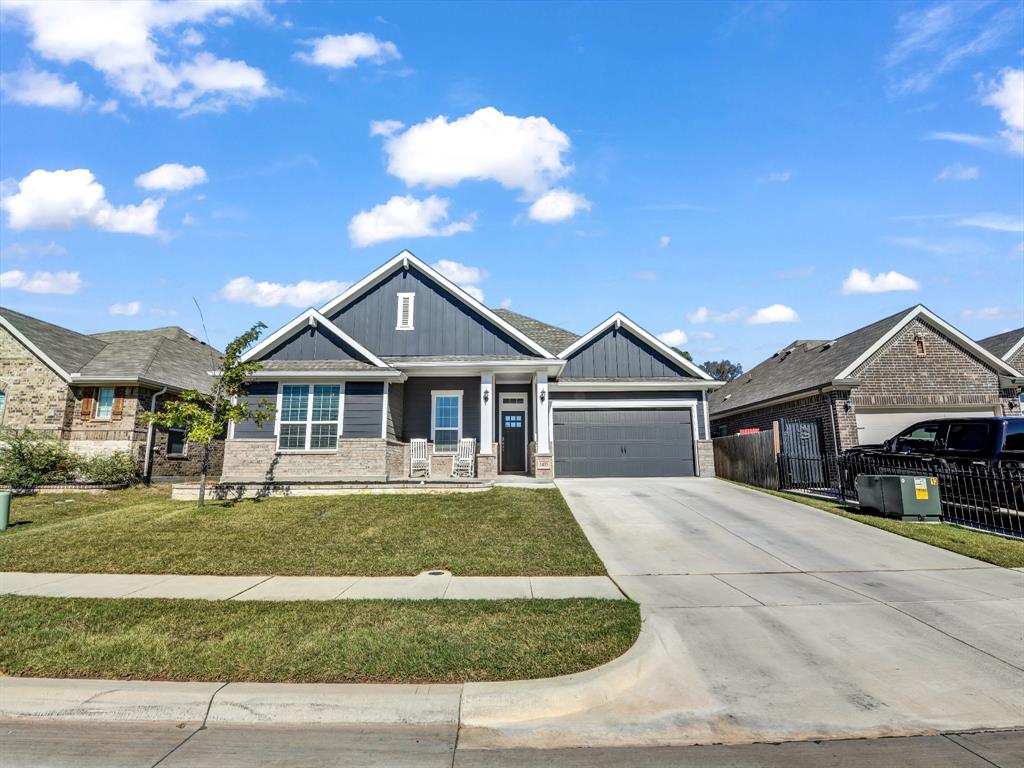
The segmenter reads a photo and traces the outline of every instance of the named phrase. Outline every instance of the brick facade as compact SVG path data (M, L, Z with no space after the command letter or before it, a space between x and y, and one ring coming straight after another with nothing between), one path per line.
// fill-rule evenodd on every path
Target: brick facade
M746 428L770 429L773 421L781 419L816 422L821 425L824 451L830 453L858 446L857 409L904 409L911 411L930 408L956 407L998 408L1007 415L1020 415L1015 393L1000 390L998 373L971 352L917 317L853 373L851 378L860 382L850 389L810 393L806 396L734 414L712 415L713 432L717 435L734 434ZM919 350L918 341L923 344L923 354Z
M698 473L702 477L715 477L714 449L712 440L697 440L697 452L696 456Z
M68 427L71 414L71 393L64 379L41 361L19 341L4 328L0 328L0 389L5 393L5 404L0 416L0 425L14 429L30 429L48 432L61 437Z

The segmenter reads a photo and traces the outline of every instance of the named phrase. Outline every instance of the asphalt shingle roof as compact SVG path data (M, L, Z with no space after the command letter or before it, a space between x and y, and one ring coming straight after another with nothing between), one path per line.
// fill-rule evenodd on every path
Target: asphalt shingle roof
M506 309L494 309L493 312L537 343L553 355L558 355L580 337L576 334L566 330Z
M710 414L714 414L752 405L827 385L915 308L911 307L831 341L809 340L798 340L723 387L709 393Z
M989 352L1002 359L1024 336L1024 327L1009 331L982 339L976 342Z
M142 379L181 390L194 389L208 391L210 386L209 372L219 365L220 352L196 339L181 328L171 327L137 331L115 331L89 335L82 334L0 307L0 314L68 374L79 374L83 380L92 377L121 378L128 380Z

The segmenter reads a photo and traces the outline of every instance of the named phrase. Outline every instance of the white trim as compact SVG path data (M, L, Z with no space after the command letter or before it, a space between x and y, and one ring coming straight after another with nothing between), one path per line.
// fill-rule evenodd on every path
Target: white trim
M566 359L580 349L588 344L605 330L613 326L617 328L623 325L629 330L672 360L701 379L712 382L712 377L673 349L620 312L617 312L583 336L578 339L560 353L558 357Z
M326 379L331 381L346 380L356 378L368 378L374 380L388 380L405 381L407 377L396 369L383 370L282 370L276 369L264 370L255 371L249 378L253 380L304 379Z
M1021 375L1006 362L986 350L973 340L920 304L912 309L885 334L838 375L834 379L846 379L851 377L854 371L867 361L886 344L890 341L913 320L919 317L923 317L936 326L947 335L954 339L983 359L989 362L997 369L1005 372L1012 376Z
M415 267L491 322L544 358L555 358L552 354L488 308L461 288L413 255L409 250L403 250L376 270L321 307L320 312L326 316L357 298L398 268Z
M1002 358L1008 365L1010 360L1024 345L1024 334L1022 334L1021 338L1012 346Z
M345 382L336 380L331 382L317 381L278 383L277 408L275 415L275 453L287 454L298 453L313 453L332 454L337 452L338 448L337 439L335 448L311 448L312 428L314 424L330 424L330 420L319 421L313 422L314 386L339 386L339 397L336 436L340 438L343 431ZM305 448L280 448L280 440L281 414L283 402L283 386L300 387L304 385L307 389L307 400L306 417L304 422L294 421L284 422L284 424L294 424L305 423Z
M537 426L536 451L540 454L551 454L551 432L549 428L550 422L549 412L551 408L551 400L547 375L542 372L535 375L536 389L536 399L534 405L535 419Z
M475 376L485 372L496 373L531 373L543 371L552 376L557 375L565 365L565 360L539 360L510 360L448 361L427 361L419 362L413 361L394 363L393 368L410 374L424 376Z
M369 362L379 368L391 368L389 366L339 328L313 307L305 311L262 341L256 346L250 349L240 358L241 363L252 359L281 341L310 326L310 319L340 340L354 349Z
M484 455L492 455L495 440L494 429L494 423L495 403L497 396L495 389L493 373L482 373L480 377L480 453Z
M383 388L382 419L381 438L385 440L387 439L388 414L389 396L389 382L383 382Z
M711 439L709 408L709 403L706 390L701 393L701 402L703 403L703 407L705 435L704 439L709 440Z
M694 467L694 473L697 477L701 476L698 444L700 440L699 431L699 415L696 401L660 400L653 399L649 400L629 400L625 401L615 400L598 401L592 400L571 400L567 401L557 400L552 403L552 435L553 433L553 412L555 408L570 410L605 409L609 410L628 409L649 409L656 408L678 410L688 409L691 414L691 432ZM554 461L556 457L557 447L553 445L552 455Z
M96 388L95 409L93 414L89 420L92 421L100 421L109 422L113 420L113 414L114 404L116 400L116 387L112 386L101 386ZM101 400L101 393L105 390L111 391L110 412L107 416L100 416L99 412Z
M463 433L463 390L431 390L431 424L430 433L431 453L441 455L453 455L457 453L458 441L461 441ZM435 433L436 427L436 401L437 397L451 397L453 396L458 398L458 411L459 415L458 424L458 436L455 450L449 451L438 451L436 448Z
M523 416L523 471L529 471L528 463L529 459L528 447L529 441L529 403L530 393L525 391L511 391L501 393L498 409L498 420L499 440L503 446L503 415L504 411L515 412L522 412ZM505 397L522 397L522 403L505 403ZM504 467L500 467L498 472L505 471ZM504 450L500 458L504 459Z
M6 318L0 315L0 326L4 327L11 334L49 367L66 381L71 382L71 375L55 362L32 342Z
M705 391L723 386L727 382L713 381L689 381L682 379L675 381L639 381L626 379L619 381L576 381L570 380L553 382L549 385L553 391L615 391L656 390Z
M397 292L397 309L396 326L395 330L400 331L413 331L415 326L414 319L415 292ZM402 309L404 300L408 300L408 325L402 325L403 314Z

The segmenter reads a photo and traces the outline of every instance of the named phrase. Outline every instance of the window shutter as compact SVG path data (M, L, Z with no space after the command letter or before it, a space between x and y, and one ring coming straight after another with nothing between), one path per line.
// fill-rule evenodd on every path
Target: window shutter
M94 388L84 389L81 406L81 421L87 421L91 419L93 414L95 398L95 392Z
M121 418L123 411L124 396L123 398L124 388L115 388L113 401L111 418L116 420Z

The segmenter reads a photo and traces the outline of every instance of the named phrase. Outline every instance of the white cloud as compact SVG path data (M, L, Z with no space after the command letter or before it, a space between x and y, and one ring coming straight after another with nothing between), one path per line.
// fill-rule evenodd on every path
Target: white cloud
M572 218L578 211L591 209L591 203L582 195L563 188L557 188L548 191L531 204L528 213L530 219L545 223L550 223L562 221Z
M500 307L504 309L510 309L513 304L512 298L503 298L499 304Z
M913 279L896 271L882 272L873 276L865 270L853 268L843 283L841 290L843 295L860 294L871 294L900 291L916 291L920 289L919 283Z
M975 166L966 166L960 163L944 167L937 177L937 180L966 181L979 179L979 169Z
M440 274L457 284L475 284L483 281L488 277L488 273L483 269L476 267L468 266L458 262L443 259L436 262L432 265Z
M409 196L393 196L388 202L356 214L349 223L348 231L350 239L355 247L363 247L393 239L432 236L449 236L462 232L472 231L474 215L462 221L448 222L449 199L432 196L422 200Z
M989 149L995 147L996 141L992 138L978 135L955 132L941 131L928 133L925 138L929 140L934 140L947 141L975 147Z
M782 183L787 182L792 179L793 175L792 171L787 170L783 171L772 172L757 178L758 183Z
M673 347L679 347L687 342L687 335L682 329L674 329L657 335L657 338L666 344Z
M104 187L96 181L94 175L86 169L48 171L40 169L32 172L17 183L18 191L0 197L0 207L8 213L8 224L11 229L69 229L89 227L105 231L146 235L159 235L157 218L164 201L146 198L140 205L113 206L106 198Z
M484 292L478 286L468 285L462 285L461 288L480 303L484 303Z
M1012 308L997 306L988 306L990 307L972 308L966 308L961 311L962 317L969 319L991 320L1005 318L1013 318L1019 320L1021 317L1021 308Z
M451 121L444 115L414 125L389 137L383 145L388 158L388 172L412 186L452 187L466 180L494 180L506 188L520 190L532 197L538 197L556 181L568 175L573 168L562 159L571 147L569 137L544 117L518 117L504 114L491 106Z
M762 324L791 323L799 321L799 315L793 308L780 304L775 304L756 310L747 321L750 324Z
M661 235L658 239L658 246L661 250L665 248L671 243L671 237L667 235Z
M17 72L0 75L0 88L10 101L27 106L52 107L68 109L75 109L81 107L85 100L77 82L64 82L58 75L48 72L27 69Z
M187 226L191 226L197 223L197 219L190 213L186 212L182 219L182 225Z
M370 136L380 136L389 137L401 130L406 126L401 121L395 120L380 120L370 122Z
M400 59L401 55L396 45L392 42L378 40L374 35L366 33L354 33L356 34L329 35L301 42L311 48L311 52L298 52L296 58L306 63L337 69L354 67L363 59L379 64Z
M78 292L83 284L78 271L41 272L39 271L28 274L19 270L10 270L0 274L0 288L15 289L31 293L42 294L57 294L70 295Z
M702 306L693 312L687 314L687 318L690 323L697 324L703 324L709 322L721 323L726 322L732 322L741 319L746 312L746 307L740 307L724 312L713 310L705 306Z
M45 242L23 242L13 243L3 248L2 255L7 258L18 258L22 259L36 257L61 256L67 255L68 251L65 247L53 241Z
M140 175L135 180L135 184L143 189L152 190L166 190L177 191L201 184L206 183L208 179L206 171L200 166L187 167L178 163L166 163L150 171Z
M990 212L971 215L955 221L956 226L974 227L997 231L1012 232L1024 232L1024 217L1018 214L1006 214L995 212Z
M204 41L204 36L194 28L188 28L182 35L180 41L183 46L190 47L196 47L202 45Z
M99 107L99 111L104 114L109 114L117 111L119 103L116 99L106 99Z
M1001 73L1001 81L989 84L988 92L983 99L983 103L999 109L1001 118L1007 128L1000 133L1007 141L1010 151L1016 154L1024 154L1024 69L1005 68Z
M141 310L141 301L131 301L124 303L115 303L109 306L109 312L111 315L126 316L133 316L138 315Z
M169 35L182 25L230 22L234 17L266 17L261 0L215 0L175 3L144 0L129 2L56 3L45 0L21 0L4 4L7 14L22 21L30 38L30 47L43 58L66 65L81 61L103 74L110 86L139 104L190 111L219 110L234 102L246 104L277 93L261 71L243 62L217 58L206 52L192 53L197 37L186 32L179 44L189 50L190 59L183 58L181 51L174 50Z
M304 280L291 284L282 284L263 281L257 282L247 275L230 280L221 290L220 295L228 301L235 303L245 303L263 307L272 307L282 304L298 307L307 307L317 305L342 293L349 287L350 283L330 280L326 281L316 281Z

